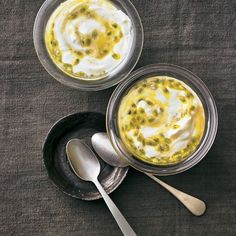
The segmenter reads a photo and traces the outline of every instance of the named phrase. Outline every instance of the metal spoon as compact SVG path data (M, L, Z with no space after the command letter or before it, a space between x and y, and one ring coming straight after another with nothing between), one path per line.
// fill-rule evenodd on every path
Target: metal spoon
M67 143L66 147L66 151L69 162L71 167L76 175L85 181L89 181L93 182L101 194L110 211L115 219L122 232L126 236L136 236L136 234L126 220L114 203L105 191L97 179L100 172L100 165L95 154L90 148L90 147L83 143L78 139L72 139Z
M113 166L125 167L129 165L121 158L118 155L115 151L111 144L109 139L106 133L97 133L92 136L92 143L93 147L100 157L106 162L112 166ZM156 177L148 173L143 173L145 174L163 187L178 199L191 213L197 216L199 216L203 215L206 209L206 204L202 201L181 191L176 189L165 183Z

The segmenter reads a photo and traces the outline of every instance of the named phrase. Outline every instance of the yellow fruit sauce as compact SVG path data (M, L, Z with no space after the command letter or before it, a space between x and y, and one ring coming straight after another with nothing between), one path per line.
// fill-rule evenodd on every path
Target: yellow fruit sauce
M47 50L53 62L65 73L73 78L84 79L98 79L102 78L108 73L119 66L124 58L131 44L131 22L127 15L113 5L109 1L103 0L68 0L59 5L57 9L52 14L47 24L45 32L45 42Z
M130 153L137 158L145 162L156 165L167 165L179 163L190 156L198 147L204 134L205 126L205 112L201 101L197 95L188 85L181 81L171 77L165 76L158 76L145 79L135 83L121 101L118 112L118 123L119 131L122 141Z

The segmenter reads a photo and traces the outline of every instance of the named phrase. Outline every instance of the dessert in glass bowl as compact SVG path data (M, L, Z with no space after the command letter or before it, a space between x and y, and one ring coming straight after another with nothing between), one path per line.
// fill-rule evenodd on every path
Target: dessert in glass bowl
M143 43L143 30L140 18L135 8L130 1L116 0L61 0L57 1L51 0L46 0L40 9L36 18L34 28L34 43L37 54L42 64L49 73L58 81L68 86L84 90L91 90L95 91L110 87L125 79L135 66L141 54Z
M213 143L216 135L218 124L218 120L217 109L213 98L206 86L198 77L191 72L181 67L167 64L155 64L143 67L134 72L116 88L111 97L108 105L106 117L107 132L110 140L117 154L122 158L130 165L138 170L152 174L163 175L173 175L184 171L194 166L206 155Z

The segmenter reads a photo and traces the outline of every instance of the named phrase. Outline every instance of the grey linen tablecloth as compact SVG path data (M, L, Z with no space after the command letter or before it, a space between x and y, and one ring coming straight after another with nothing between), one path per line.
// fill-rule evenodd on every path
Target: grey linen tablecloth
M142 55L136 68L152 63L173 63L187 68L195 73L206 83L216 100L219 113L219 131L214 145L204 160L192 169L184 173L162 179L172 185L206 201L208 206L206 214L199 218L192 216L177 200L155 183L140 173L131 170L124 182L111 196L138 234L147 236L166 235L186 236L193 235L236 235L236 122L236 0L188 0L132 0L133 4L137 7L143 22L145 34L145 41ZM121 234L103 201L85 202L67 197L53 186L48 177L42 161L41 147L46 134L55 121L70 113L85 111L94 111L105 112L108 100L114 88L94 93L77 91L63 86L51 78L39 63L33 47L32 32L35 16L44 0L0 0L0 72L1 108L0 117L1 121L0 180L0 235L84 235L117 236Z

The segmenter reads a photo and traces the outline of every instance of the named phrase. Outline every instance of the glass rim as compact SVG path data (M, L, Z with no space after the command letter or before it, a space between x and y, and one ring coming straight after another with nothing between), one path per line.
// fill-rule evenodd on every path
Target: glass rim
M113 147L119 156L131 165L131 166L140 171L158 175L172 175L180 173L189 169L202 160L208 152L213 144L217 133L218 123L218 117L217 108L213 97L208 88L200 78L190 71L182 67L170 64L161 63L159 64L153 64L142 67L132 73L127 79L127 80L119 84L113 92L108 103L106 115L106 125L107 133ZM181 80L176 75L183 76L187 83L197 94L203 103L206 117L206 125L204 137L202 138L201 143L195 151L186 159L176 164L170 165L155 165L149 164L138 159L129 154L122 146L122 141L119 137L115 128L116 117L117 108L124 93L131 88L133 83L143 79L142 76L148 76L149 74L158 75L165 72L171 74L177 79Z
M124 65L118 66L117 71L115 70L107 75L103 78L95 80L86 80L73 78L72 76L69 76L56 66L48 54L44 39L45 28L48 21L52 13L61 3L67 0L46 0L42 5L39 10L36 16L33 29L33 35L34 47L39 60L46 71L56 80L62 84L67 86L81 90L88 91L97 91L106 89L115 85L126 79L138 62L142 52L144 39L144 35L142 23L141 19L137 10L130 0L108 0L112 3L120 9L121 9L128 15L132 22L133 30L133 41L128 56L124 58Z

